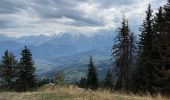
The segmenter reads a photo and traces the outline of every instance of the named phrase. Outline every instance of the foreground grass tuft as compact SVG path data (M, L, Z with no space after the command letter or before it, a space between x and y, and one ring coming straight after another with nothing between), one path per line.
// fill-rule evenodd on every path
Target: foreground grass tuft
M72 85L68 85L60 86L57 85L55 86L46 85L42 87L37 91L35 92L15 93L17 92L1 92L0 95L0 100L170 100L169 98L165 98L160 95L153 97L149 95L142 96L132 95L134 94L129 95L122 93L111 93L110 91L106 90L101 90L95 91L85 90Z

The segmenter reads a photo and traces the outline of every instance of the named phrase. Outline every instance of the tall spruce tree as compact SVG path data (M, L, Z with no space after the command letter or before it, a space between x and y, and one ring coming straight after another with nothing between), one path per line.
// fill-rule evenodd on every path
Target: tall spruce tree
M99 81L97 73L95 66L93 62L93 59L91 55L89 62L88 67L87 82L87 87L93 90L96 90L99 86Z
M18 77L19 77L17 81L17 86L18 84L17 90L20 91L34 91L32 90L36 89L36 82L34 72L35 72L34 61L33 61L31 52L25 45L25 48L23 49L21 54L22 56L20 60L20 64L18 73Z
M154 79L154 89L159 92L168 94L170 91L170 0L168 0L168 3L163 7L164 8L160 7L159 11L156 15L155 19L155 23L156 37L153 42L154 48L154 49L157 53L153 62L154 66L155 66L154 69L155 73L154 74L155 81Z
M153 54L154 56L153 48L152 39L153 41L155 37L154 32L154 27L153 29L154 22L152 12L153 12L151 8L151 7L150 3L146 12L146 17L141 28L140 29L141 32L139 46L139 52L138 56L139 54L138 64L137 73L134 85L135 85L135 88L139 91L144 91L142 92L148 91L153 92L153 87L152 89L153 84L154 76L153 78L154 68L152 62L152 61L154 57Z
M5 89L9 90L14 88L13 85L14 81L16 77L16 70L18 63L17 65L17 61L15 57L12 53L13 52L9 52L7 49L4 53L4 56L2 58L2 63L0 68L1 72L1 76L0 74L1 80L2 80L4 84L2 85Z
M116 74L114 75L115 79L115 88L119 90L129 90L131 86L130 71L134 60L133 59L135 58L133 58L135 51L135 38L134 34L130 31L128 24L128 21L123 17L122 25L119 29L119 30L115 39L115 42L112 49L112 55L114 60L116 60L113 62L116 62L115 72Z

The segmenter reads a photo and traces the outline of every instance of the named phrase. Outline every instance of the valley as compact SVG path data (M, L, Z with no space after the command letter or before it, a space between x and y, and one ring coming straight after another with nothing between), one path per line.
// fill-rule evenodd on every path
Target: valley
M0 34L0 38L4 38L0 41L1 48L0 49L0 54L1 56L6 49L7 49L15 53L18 60L20 57L20 50L26 45L29 47L32 52L35 63L36 69L36 73L37 77L42 77L51 78L55 75L56 71L61 71L64 73L66 81L70 82L75 81L79 81L80 79L81 78L86 76L87 68L88 61L90 56L94 57L95 62L99 76L100 79L103 79L105 75L108 68L112 67L111 52L112 45L111 47L111 45L113 41L113 35L110 33L97 33L93 35L90 37L80 33L78 34L65 33L61 33L57 35L56 34L48 36L43 35L35 36L26 36L18 38L14 38L5 36Z

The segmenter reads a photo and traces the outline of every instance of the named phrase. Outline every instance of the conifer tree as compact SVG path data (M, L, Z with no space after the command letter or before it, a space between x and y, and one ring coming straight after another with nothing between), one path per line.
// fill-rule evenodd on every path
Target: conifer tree
M112 89L113 87L113 79L111 69L108 69L104 82L105 88Z
M81 88L83 88L87 89L87 78L84 77L80 79L79 86Z
M35 72L34 61L33 61L31 52L25 45L25 48L23 49L21 54L22 56L20 60L20 63L18 71L18 77L19 77L17 81L17 86L18 84L17 89L19 91L31 91L35 89L36 89L36 82L34 72Z
M133 58L135 51L134 53L135 49L135 38L134 34L130 31L128 24L128 21L124 18L123 17L122 25L119 29L119 30L115 39L115 42L112 49L112 54L114 61L115 62L116 62L115 72L116 74L114 76L115 82L114 84L116 89L121 90L129 90L130 88L131 82L130 75L130 71L134 60L133 59L135 58Z
M167 4L162 8L161 6L159 10L159 11L156 15L155 20L155 24L156 36L157 38L153 40L154 49L157 53L153 62L154 66L155 66L154 69L155 73L154 74L154 89L159 92L168 94L170 91L170 58L170 22L170 0L169 0Z
M13 85L15 79L13 78L16 78L16 71L17 65L17 61L15 57L12 53L11 51L10 54L8 50L7 49L4 53L4 56L2 58L2 63L0 68L1 72L1 76L0 74L2 80L3 80L5 87L4 85L5 89L10 90L8 89L13 89L14 88Z
M96 90L99 86L99 81L97 73L95 66L93 62L93 59L91 55L89 62L88 67L87 82L87 87L93 90Z
M153 29L154 22L152 12L153 12L151 8L151 7L150 3L146 12L146 17L141 28L140 29L141 33L140 38L139 48L140 48L139 52L138 56L139 54L138 65L137 72L137 76L135 80L135 82L134 84L136 89L140 91L145 91L143 92L148 91L153 92L153 87L152 89L154 77L153 76L154 68L152 63L153 57L154 59L153 45L152 43L155 37L154 32L154 27Z

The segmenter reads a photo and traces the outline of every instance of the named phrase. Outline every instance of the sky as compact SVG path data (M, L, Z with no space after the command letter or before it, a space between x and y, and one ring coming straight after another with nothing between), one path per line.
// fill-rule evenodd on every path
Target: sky
M57 34L61 32L80 33L87 34L91 34L103 31L113 31L117 29L120 24L123 13L129 20L129 24L133 31L138 31L138 28L145 16L145 11L149 3L151 4L154 11L157 11L160 5L166 4L166 0L0 0L0 34L8 35L9 36L18 37L27 35L36 35L45 34L43 35Z

